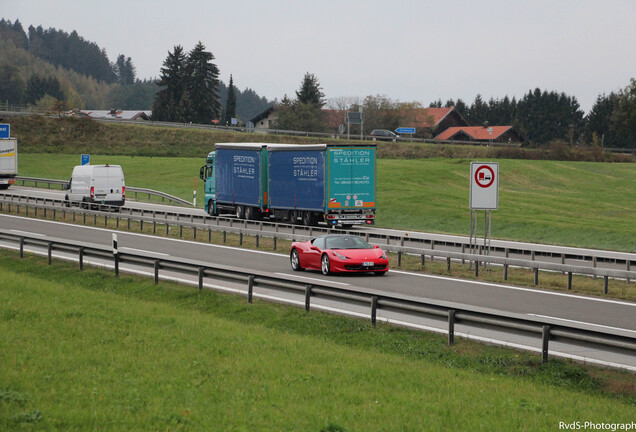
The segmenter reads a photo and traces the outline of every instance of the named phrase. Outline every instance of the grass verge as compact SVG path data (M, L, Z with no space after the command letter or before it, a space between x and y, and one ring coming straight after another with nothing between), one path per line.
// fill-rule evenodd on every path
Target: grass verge
M631 422L636 404L636 375L595 368L554 360L543 366L537 356L461 340L449 349L444 337L382 325L374 329L368 322L257 301L249 306L242 297L197 290L163 282L156 286L148 280L91 269L80 272L72 264L56 261L48 267L44 258L29 256L20 260L16 253L0 249L0 364L0 430L311 430L557 430L560 421Z

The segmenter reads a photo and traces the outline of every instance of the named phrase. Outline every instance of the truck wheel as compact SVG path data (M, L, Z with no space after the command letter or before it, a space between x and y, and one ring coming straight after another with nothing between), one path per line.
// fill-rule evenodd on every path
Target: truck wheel
M329 275L330 271L330 262L329 258L325 253L322 257L321 262L321 270L324 275Z
M303 212L302 217L302 221L305 226L310 226L315 224L314 222L314 218L311 212Z
M253 207L246 207L245 210L245 218L249 220L253 220L258 219L258 211Z
M242 219L245 217L245 209L244 207L239 205L240 206L236 206L235 210L235 214L237 218Z
M296 211L290 211L289 215L290 223L293 224L298 224L298 212Z

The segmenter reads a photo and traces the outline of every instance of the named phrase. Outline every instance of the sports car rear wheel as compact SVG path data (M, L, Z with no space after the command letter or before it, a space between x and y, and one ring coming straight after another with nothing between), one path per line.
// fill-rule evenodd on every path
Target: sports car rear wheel
M321 263L321 270L324 275L328 275L330 272L330 262L329 258L326 254L322 256Z
M293 249L290 255L290 263L293 271L300 271L305 270L300 266L299 255L297 249Z

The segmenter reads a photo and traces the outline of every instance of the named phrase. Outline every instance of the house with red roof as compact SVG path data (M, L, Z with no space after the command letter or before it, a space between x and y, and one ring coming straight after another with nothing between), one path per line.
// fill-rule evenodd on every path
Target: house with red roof
M469 126L449 127L441 133L434 137L437 140L447 140L470 141L493 142L506 143L513 142L517 143L524 142L525 138L518 133L512 126L490 126L486 123L482 126Z

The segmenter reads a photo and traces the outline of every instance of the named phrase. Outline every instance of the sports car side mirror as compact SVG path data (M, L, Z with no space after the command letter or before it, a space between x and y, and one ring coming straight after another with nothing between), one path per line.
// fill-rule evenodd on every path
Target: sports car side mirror
M311 250L316 251L320 251L320 249L315 246L311 246L310 249Z
M373 248L375 249L379 249L379 246L378 245L374 245Z

